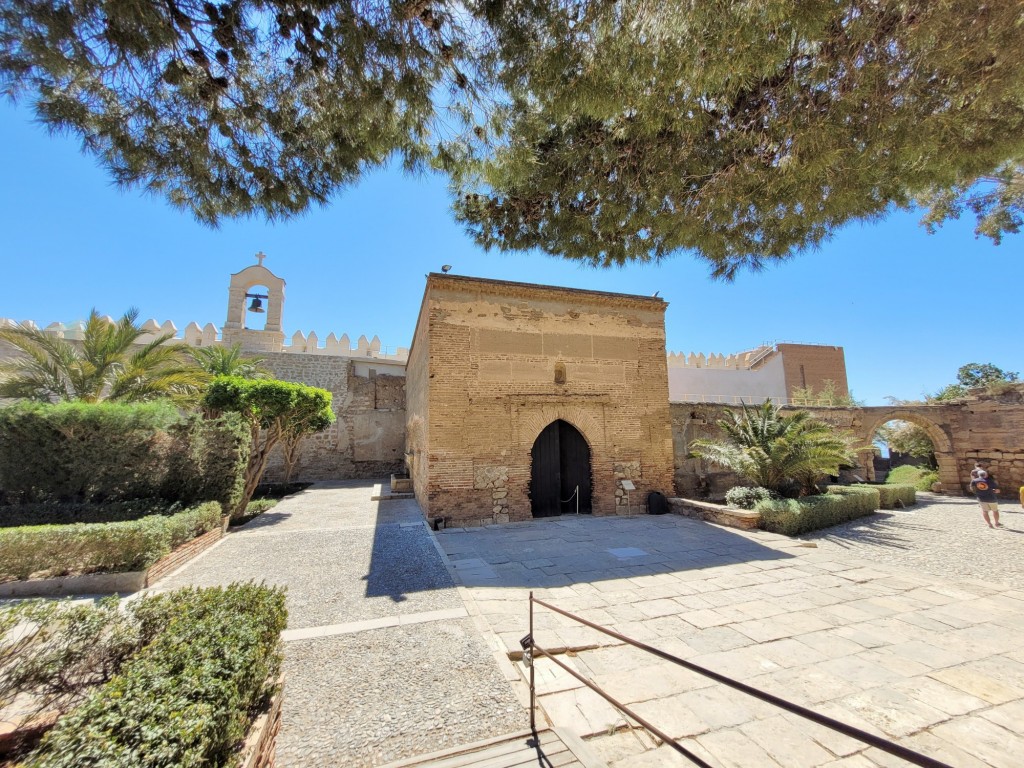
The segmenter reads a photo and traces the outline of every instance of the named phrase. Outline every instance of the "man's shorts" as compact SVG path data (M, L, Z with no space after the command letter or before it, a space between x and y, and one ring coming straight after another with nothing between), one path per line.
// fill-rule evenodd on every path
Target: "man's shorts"
M983 511L988 512L998 512L998 502L989 502L981 501L980 504Z

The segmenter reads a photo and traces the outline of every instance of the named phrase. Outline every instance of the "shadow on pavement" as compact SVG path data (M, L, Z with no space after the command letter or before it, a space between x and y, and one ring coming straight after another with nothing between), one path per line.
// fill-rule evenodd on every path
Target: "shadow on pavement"
M435 534L463 585L473 586L552 588L642 576L685 572L725 565L791 559L792 555L761 544L737 532L691 519L674 516L601 517L567 515L527 522L467 529L448 529Z

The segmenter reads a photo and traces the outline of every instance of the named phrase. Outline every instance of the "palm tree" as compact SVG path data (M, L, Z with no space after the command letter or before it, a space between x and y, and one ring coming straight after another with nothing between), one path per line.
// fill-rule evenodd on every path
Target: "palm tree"
M816 481L824 474L837 474L840 465L852 463L855 455L849 437L839 432L831 425L813 418L806 410L784 415L769 400L756 409L743 406L741 411L730 411L727 418L716 422L726 437L720 440L696 440L691 443L691 452L697 456L729 470L758 486L778 492L793 480L799 481L803 493L813 493Z
M191 363L185 353L186 344L170 343L173 334L165 334L147 343L139 343L139 339L148 332L136 325L138 310L132 307L116 323L103 318L93 308L86 323L81 341L76 343L23 324L14 327L0 328L0 340L8 342L22 354L0 366L0 397L26 399L46 402L75 400L87 402L107 401L137 402L168 398L183 404L195 402L210 378L203 370Z
M250 379L257 379L268 378L270 373L264 366L265 358L260 356L242 357L240 344L236 343L230 347L215 346L191 348L188 350L198 366L212 376L234 376Z

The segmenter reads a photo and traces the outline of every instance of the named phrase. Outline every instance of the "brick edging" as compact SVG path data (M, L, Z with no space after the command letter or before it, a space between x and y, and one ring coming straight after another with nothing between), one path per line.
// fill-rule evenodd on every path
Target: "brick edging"
M276 740L281 727L284 679L283 675L277 680L276 689L266 712L260 714L251 726L240 751L241 759L237 764L239 768L274 768L276 752Z
M214 544L224 536L223 525L218 525L213 529L195 538L179 547L149 567L146 572L145 586L149 587L204 551Z

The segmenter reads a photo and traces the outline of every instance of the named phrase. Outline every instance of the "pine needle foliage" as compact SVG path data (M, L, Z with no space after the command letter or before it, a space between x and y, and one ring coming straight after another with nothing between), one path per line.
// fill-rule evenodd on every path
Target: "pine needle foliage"
M73 342L24 324L0 329L0 339L16 348L21 355L0 366L0 397L46 402L79 401L91 403L107 400L118 402L145 402L168 398L182 404L195 403L209 377L189 361L184 344L172 343L173 334L163 334L148 342L139 342L148 333L137 324L138 310L132 307L117 321L112 322L92 310L85 324L81 341Z
M782 415L779 408L769 401L756 408L745 406L728 412L728 416L716 423L725 436L721 439L694 440L689 449L694 455L733 472L753 485L781 493L793 481L799 482L804 493L814 493L814 484L824 474L836 475L841 465L852 463L855 455L848 437L839 432L831 425L813 418L805 410Z
M1021 228L1024 154L1024 7L1015 2L976 3L959 0L656 2L649 0L167 0L139 3L90 0L8 0L0 5L0 90L31 101L43 125L78 135L121 185L147 188L209 223L256 213L272 220L295 215L326 202L371 170L397 158L407 170L438 169L451 177L455 215L485 248L541 251L600 267L659 260L680 252L694 253L721 279L815 248L845 223L880 218L895 208L924 204L929 229L968 210L979 218L978 232L996 240Z

